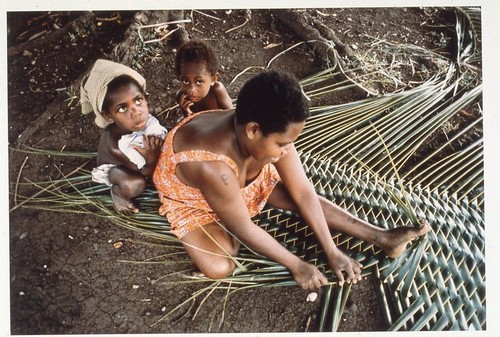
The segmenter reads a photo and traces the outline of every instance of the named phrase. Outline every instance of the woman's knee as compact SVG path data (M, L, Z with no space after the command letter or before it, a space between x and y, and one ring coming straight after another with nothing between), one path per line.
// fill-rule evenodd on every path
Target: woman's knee
M208 265L206 264L202 266L198 266L201 272L207 277L213 279L220 279L225 277L231 274L235 270L236 266L232 260L228 258L220 258Z
M240 246L239 242L229 235L225 229L216 223L210 223L194 230L185 235L182 239L183 243L188 254L201 272L206 276L213 279L218 279L223 278L229 275L235 270L236 266L233 260L237 255Z

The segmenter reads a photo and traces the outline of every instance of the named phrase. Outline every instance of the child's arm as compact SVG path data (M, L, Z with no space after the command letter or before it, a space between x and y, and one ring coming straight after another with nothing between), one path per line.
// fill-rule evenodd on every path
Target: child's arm
M192 112L190 108L194 103L188 100L187 99L187 95L183 94L184 93L180 90L179 90L176 95L176 100L180 107L185 117L186 117L193 113Z
M146 177L150 177L153 173L156 166L163 143L163 139L161 137L152 135L143 135L143 142L144 148L134 147L145 159L146 163L140 170L141 174Z
M217 100L218 108L224 110L233 108L232 100L227 92L226 88L224 86L221 82L217 81L214 85L213 88L216 100Z
M97 165L108 164L113 164L118 166L122 166L130 170L135 171L139 171L136 165L132 162L129 159L119 148L118 143L120 136L115 134L113 131L114 125L110 125L104 131L101 136L98 148L97 155Z
M97 163L98 165L105 164L114 164L142 174L145 176L151 176L152 172L153 172L157 162L163 141L160 137L152 136L144 136L143 141L144 148L134 147L145 160L146 163L142 169L139 169L136 164L131 161L118 147L119 135L114 135L112 131L107 128L103 133L100 140L98 150ZM112 124L109 128L113 128Z

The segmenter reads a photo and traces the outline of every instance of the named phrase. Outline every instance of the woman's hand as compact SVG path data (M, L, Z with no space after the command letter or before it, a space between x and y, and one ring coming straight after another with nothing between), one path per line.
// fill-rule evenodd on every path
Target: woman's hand
M362 264L355 260L351 258L338 249L334 249L336 250L328 256L329 264L335 274L338 278L340 287L345 283L343 282L351 283L351 282L355 284L359 281L361 281L361 274ZM344 275L345 272L346 278Z
M290 268L293 277L299 286L300 286L304 289L315 289L327 284L328 282L325 276L313 265L303 261L299 260L298 264L294 268Z

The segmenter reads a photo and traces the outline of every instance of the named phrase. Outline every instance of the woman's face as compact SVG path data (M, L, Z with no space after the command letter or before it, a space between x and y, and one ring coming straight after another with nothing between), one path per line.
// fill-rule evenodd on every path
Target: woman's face
M263 164L271 163L275 163L281 158L287 155L291 148L293 143L298 137L304 128L305 122L301 122L297 123L291 123L284 133L271 133L264 137L259 127L254 131L251 154L257 161Z
M142 92L134 83L129 83L121 86L114 91L108 94L108 100L109 102L107 111L103 111L103 115L113 119L115 125L121 129L129 132L140 131L146 127L149 117L149 111L147 101Z

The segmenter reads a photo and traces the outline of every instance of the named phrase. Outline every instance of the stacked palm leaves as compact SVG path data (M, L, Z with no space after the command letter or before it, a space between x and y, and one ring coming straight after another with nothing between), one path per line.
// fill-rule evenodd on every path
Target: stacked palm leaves
M457 29L460 43L456 60L446 60L446 67L416 88L350 103L312 108L312 115L296 145L300 151L305 169L317 192L359 217L384 228L416 225L419 219L427 218L433 231L413 243L400 258L388 260L379 249L370 244L343 234L334 234L333 239L340 248L353 256L364 265L363 275L374 275L387 322L393 330L485 329L484 242L482 152L482 136L455 152L445 153L456 140L468 134L481 120L459 130L433 152L422 157L417 155L420 147L458 112L479 105L482 89L478 79L466 64L477 57L475 34L464 38L463 33L471 34L475 29L463 26L479 14L476 9L462 9L458 12ZM164 240L166 244L182 252L182 245L169 232L169 224L158 213L159 200L152 186L139 199L143 211L130 217L114 213L107 188L91 184L90 173L83 168L60 180L40 184L40 189L49 195L30 197L21 203L26 206L59 211L92 213L148 236ZM350 290L350 285L339 287L325 260L321 248L307 227L297 215L282 210L267 208L254 220L291 251L318 266L328 276L331 286L325 291L323 310L320 323L320 330L336 330ZM295 282L286 269L244 247L235 261L239 268L230 277L215 281L187 273L174 273L165 278L166 282L202 282L208 284L159 320L167 319L171 313L199 297L208 296L216 289L223 290L229 295L241 290L255 287L291 285ZM344 76L348 70L328 69L301 81L308 95L314 97L335 91L349 90L353 85L363 87L353 79L332 84L332 80Z

